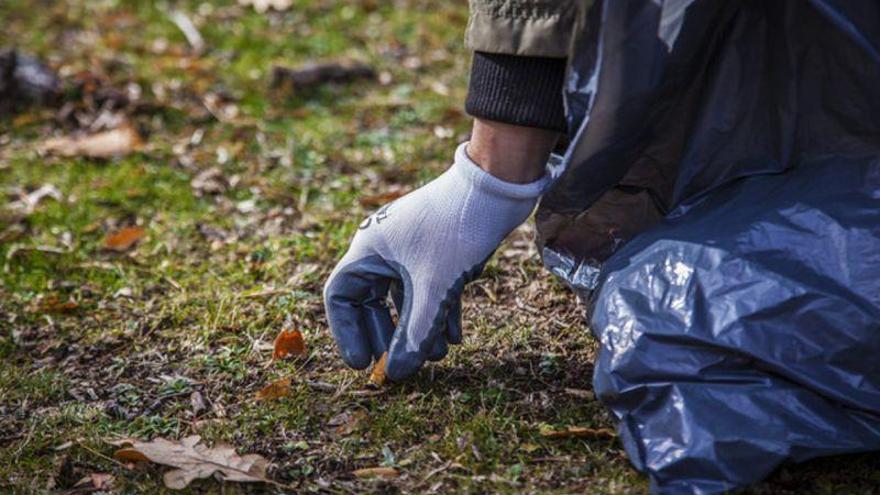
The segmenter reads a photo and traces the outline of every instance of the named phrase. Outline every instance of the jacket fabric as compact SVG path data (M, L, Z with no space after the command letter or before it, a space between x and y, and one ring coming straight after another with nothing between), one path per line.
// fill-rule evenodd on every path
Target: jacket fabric
M582 11L591 5L592 1L552 0L470 0L471 14L466 34L466 44L474 53L467 99L465 109L471 116L511 124L560 131L566 129L562 91L566 64L574 30Z
M588 7L593 1L555 0L470 0L470 15L465 38L466 46L473 51L514 55L564 58L568 56L576 21L583 10Z

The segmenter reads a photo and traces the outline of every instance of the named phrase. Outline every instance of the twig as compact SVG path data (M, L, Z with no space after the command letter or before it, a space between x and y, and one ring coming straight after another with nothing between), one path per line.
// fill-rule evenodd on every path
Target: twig
M176 10L171 12L170 17L171 21L179 28L197 55L202 53L205 47L205 43L203 38L188 16L182 12Z
M91 453L108 461L118 465L126 469L129 469L125 464L117 460L107 456L89 447L82 443L78 443L77 445L87 451Z
M243 297L248 298L257 298L266 297L283 294L289 293L291 289L268 289L252 293L244 294Z
M167 276L163 276L163 279L173 287L179 291L184 292L183 288L180 285L180 284L173 279Z
M318 381L305 380L304 383L309 387L315 390L325 392L335 392L338 388L330 383Z
M13 441L13 440L17 440L23 437L24 435L20 433L19 434L9 435L1 437L0 438L0 444Z

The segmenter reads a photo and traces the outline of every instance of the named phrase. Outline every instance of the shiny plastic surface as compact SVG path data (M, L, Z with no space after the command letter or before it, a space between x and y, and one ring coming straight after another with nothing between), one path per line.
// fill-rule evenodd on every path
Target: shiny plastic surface
M544 262L592 304L592 331L602 341L594 378L597 395L619 417L621 437L635 466L649 475L655 493L718 493L760 480L782 463L824 455L880 449L880 153L880 3L855 0L745 0L734 2L703 0L607 0L596 4L581 22L565 90L572 142L559 180L543 200L536 217Z
M602 344L593 380L596 394L620 419L620 435L634 465L649 474L656 493L719 493L762 479L782 463L827 455L880 449L880 269L880 156L858 159L827 158L811 162L789 173L751 177L721 189L632 240L606 263L592 318L592 330Z

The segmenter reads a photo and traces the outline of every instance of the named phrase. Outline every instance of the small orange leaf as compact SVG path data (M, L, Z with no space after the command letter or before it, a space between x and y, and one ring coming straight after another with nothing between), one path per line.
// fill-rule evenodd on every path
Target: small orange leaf
M582 427L571 426L560 430L546 430L540 432L541 436L548 438L558 439L565 438L579 438L602 439L613 439L616 435L613 430L605 428L598 428L598 429Z
M362 206L369 207L379 207L391 202L401 197L407 193L403 190L392 190L375 195L361 197L359 201Z
M372 370L371 374L369 378L369 384L377 388L382 387L386 380L386 375L385 370L388 353L386 351L374 366Z
M290 393L292 380L288 377L274 381L256 393L256 400L272 400L287 396Z
M78 307L78 302L71 300L65 301L61 301L57 295L50 295L41 300L40 309L45 312L52 313L60 313L64 314L74 312Z
M301 355L305 353L305 346L303 337L300 331L296 330L282 330L275 339L272 361L285 358L290 355Z
M94 491L108 488L112 484L114 477L113 475L106 473L93 473L79 480L74 486L74 488L80 488L86 491Z
M145 233L144 229L137 227L127 227L107 236L105 239L104 245L105 249L120 252L125 252L131 248L140 240L144 237Z
M114 457L119 460L134 462L147 462L150 460L144 454L132 448L123 448L118 450L114 453Z
M399 473L397 469L390 467L372 467L368 468L357 469L351 473L358 478L372 478L376 477L391 478L397 477Z
M346 411L328 420L327 426L335 426L334 432L340 436L346 436L351 434L368 422L369 418L368 414L364 411L356 411L352 412Z

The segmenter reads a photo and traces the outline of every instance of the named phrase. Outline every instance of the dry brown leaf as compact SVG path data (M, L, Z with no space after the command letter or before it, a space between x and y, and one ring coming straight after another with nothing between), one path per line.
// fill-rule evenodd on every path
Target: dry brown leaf
M115 451L114 457L119 460L131 462L148 462L150 459L140 452L134 449L130 448L123 448Z
M335 416L328 421L327 425L336 427L334 431L337 435L344 436L350 435L368 420L368 415L365 411L359 410L352 412L346 411Z
M62 301L58 296L53 294L42 299L39 306L41 311L48 313L52 313L65 314L73 312L78 308L78 303L73 300Z
M616 435L613 430L606 428L592 428L572 426L557 430L545 430L540 432L541 436L554 439L571 438L609 439L613 439Z
M258 391L256 395L256 400L272 400L287 396L290 393L292 381L290 377L286 377L275 381Z
M273 350L272 361L285 358L290 355L301 355L305 353L305 346L303 337L300 331L296 330L282 330L275 339Z
M369 207L378 207L391 202L401 197L407 193L403 190L393 190L374 195L361 197L359 201L362 206Z
M368 468L357 469L351 473L358 478L373 478L375 477L392 478L399 476L399 472L397 469L390 467L372 467Z
M95 158L109 158L128 154L140 148L143 143L136 129L130 123L111 130L89 135L77 137L70 137L66 136L47 139L41 147L44 152L66 157L81 156Z
M239 5L245 6L252 5L258 13L263 13L267 11L271 8L277 11L283 11L289 9L293 4L293 0L238 0Z
M371 385L378 388L383 386L386 380L386 375L385 371L387 358L388 354L386 350L379 360L374 366L371 372L369 379L369 385Z
M135 452L143 459L156 463L176 468L165 473L163 477L165 486L172 489L183 489L195 479L206 478L216 474L226 481L277 483L265 477L269 462L258 454L238 455L231 446L219 444L211 448L201 443L201 436L193 435L178 441L171 441L160 437L146 443L136 439L125 439L109 443L122 447L114 456L119 460L134 460Z
M91 473L90 475L83 478L74 485L74 488L91 491L102 490L109 488L113 481L114 477L112 474L106 473Z
M123 252L130 249L140 240L144 237L145 233L144 229L137 227L127 227L110 234L105 238L104 245L105 249L118 252Z

